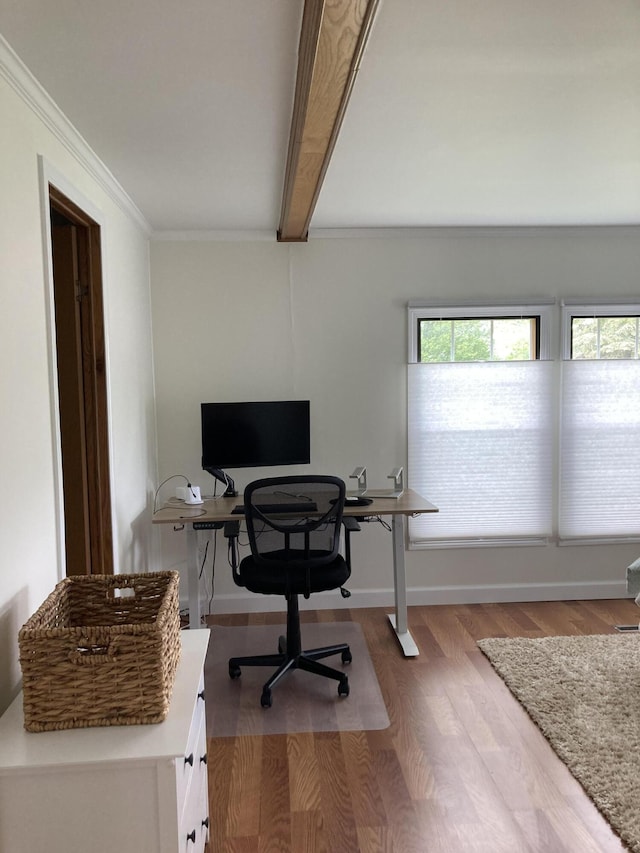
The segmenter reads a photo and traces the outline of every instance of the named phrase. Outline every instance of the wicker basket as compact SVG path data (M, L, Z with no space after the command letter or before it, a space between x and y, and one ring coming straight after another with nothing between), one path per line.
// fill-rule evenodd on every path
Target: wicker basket
M181 647L177 571L130 575L98 575L70 577L60 582L19 632L20 661L23 675L24 727L31 732L100 726L160 723L168 712Z

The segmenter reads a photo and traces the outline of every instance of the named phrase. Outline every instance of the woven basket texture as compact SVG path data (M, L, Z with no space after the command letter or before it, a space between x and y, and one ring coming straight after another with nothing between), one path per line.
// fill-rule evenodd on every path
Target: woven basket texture
M167 715L181 649L178 588L180 576L174 571L123 575L97 575L70 577L61 581L19 632L20 661L23 677L24 729L32 732L101 726L146 724L162 722Z

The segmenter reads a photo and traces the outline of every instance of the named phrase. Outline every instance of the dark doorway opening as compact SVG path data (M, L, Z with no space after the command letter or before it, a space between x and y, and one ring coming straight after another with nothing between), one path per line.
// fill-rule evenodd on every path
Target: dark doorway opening
M53 186L49 185L58 392L63 491L66 575L113 573L113 547L109 466L108 421L100 225Z

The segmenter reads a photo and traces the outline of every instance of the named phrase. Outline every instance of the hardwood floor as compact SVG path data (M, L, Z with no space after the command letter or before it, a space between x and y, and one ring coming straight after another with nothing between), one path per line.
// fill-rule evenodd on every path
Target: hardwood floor
M625 849L476 646L477 639L492 636L538 636L610 633L616 624L637 624L640 613L632 600L411 607L408 624L421 652L418 658L404 659L386 619L386 609L364 609L304 612L303 621L356 621L362 626L389 715L388 730L310 733L209 739L211 853L356 853L597 853L611 853ZM210 617L211 623L232 625L282 623L282 613Z

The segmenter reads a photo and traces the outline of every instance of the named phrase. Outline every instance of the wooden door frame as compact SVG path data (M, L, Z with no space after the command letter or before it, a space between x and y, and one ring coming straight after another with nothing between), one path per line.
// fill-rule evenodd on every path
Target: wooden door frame
M108 381L107 369L108 365L103 303L101 238L102 216L88 200L42 158L39 159L41 207L43 225L45 274L48 284L48 331L55 480L58 551L58 573L60 580L66 573L65 526L56 346L55 306L50 213L52 208L60 212L76 226L82 244L81 279L89 290L92 304L90 315L90 330L93 368L88 398L88 409L87 451L92 460L93 473L89 480L90 491L89 510L91 569L93 573L112 573L114 569L114 551L112 497L110 473L110 447Z

